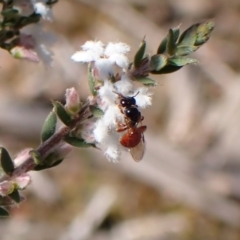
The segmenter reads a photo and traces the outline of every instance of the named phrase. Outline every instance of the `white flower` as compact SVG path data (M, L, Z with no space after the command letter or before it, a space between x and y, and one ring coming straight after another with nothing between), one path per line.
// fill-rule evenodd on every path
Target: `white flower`
M114 54L125 54L129 52L130 50L130 46L129 46L125 43L120 42L116 43L114 43L110 42L106 47L104 53L106 56L110 56Z
M105 155L109 161L116 163L120 160L122 147L121 147L119 142L119 138L118 134L115 133L117 132L111 131L105 139L102 145L105 150L104 156Z
M122 68L123 68L124 72L125 70L126 69L127 69L129 62L128 64L128 59L125 55L121 54L114 54L110 56L109 59L113 64L115 63L117 65Z
M76 62L81 62L85 63L95 61L97 60L103 55L104 51L104 46L102 42L98 41L88 41L83 45L80 47L84 50L83 51L79 51L72 55L71 59Z
M81 48L85 51L89 51L87 50L94 52L100 56L103 55L104 49L104 44L100 41L87 41Z
M108 128L105 124L103 118L100 119L96 122L94 131L93 132L95 140L99 143L100 143L107 137L108 133Z
M128 78L126 74L124 74L121 76L121 80L116 82L114 85L116 88L118 93L122 94L124 96L128 95L129 93L133 91L133 85L132 81Z
M124 117L119 108L117 105L110 105L106 111L105 112L103 118L104 124L110 129L115 128L117 127L117 123L123 123Z
M72 55L71 59L76 62L89 63L87 62L96 61L98 58L99 60L99 55L91 51L80 51L76 52L76 53Z
M109 81L105 81L103 86L102 86L98 92L100 98L101 98L103 106L105 106L105 108L112 104L114 104L115 106L118 97L116 93L114 93L115 90L113 84ZM107 109L101 109L104 111Z
M110 79L108 78L114 74L113 71L113 63L108 59L103 58L96 60L95 65L95 66L97 69L98 75L98 79L101 80L105 80Z
M108 160L114 163L118 163L120 159L121 153L121 151L119 147L115 146L108 146L108 147L104 154Z
M53 17L51 9L45 4L41 2L38 2L34 4L34 9L36 13L41 15L43 18L44 19L51 21L52 21Z
M138 107L143 109L147 107L151 106L152 94L153 93L148 92L148 88L144 87L140 87L142 88L139 88L135 90L135 94L138 94L135 97L136 103Z
M106 47L104 53L107 57L108 56L111 61L116 64L120 67L124 69L126 69L128 66L128 60L126 56L125 55L128 51L129 53L130 47L126 44L121 42L115 43L111 43L110 41Z
M80 132L78 133L80 133L80 137L84 139L87 143L95 143L96 141L93 131L94 131L96 122L96 119L92 118L93 119L86 120L81 126Z

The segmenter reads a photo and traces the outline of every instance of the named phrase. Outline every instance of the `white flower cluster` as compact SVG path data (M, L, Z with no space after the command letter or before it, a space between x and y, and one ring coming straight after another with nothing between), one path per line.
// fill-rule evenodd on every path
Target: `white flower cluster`
M100 83L100 87L98 88L96 97L91 97L91 101L95 102L104 113L104 115L99 119L91 119L83 126L82 135L86 141L93 141L99 145L105 152L105 154L109 161L118 162L120 158L121 152L124 149L119 142L120 134L116 130L120 124L124 124L124 116L119 107L119 94L128 97L135 96L136 103L139 109L143 109L151 105L151 93L148 92L148 88L144 87L136 88L133 83L128 74L128 68L129 62L126 54L130 51L130 47L126 44L121 42L113 43L109 43L105 46L101 41L88 41L81 47L82 51L77 52L71 57L75 62L79 62L92 64L94 72L94 78ZM110 80L116 76L120 78L115 81ZM114 71L116 68L121 69L117 73Z

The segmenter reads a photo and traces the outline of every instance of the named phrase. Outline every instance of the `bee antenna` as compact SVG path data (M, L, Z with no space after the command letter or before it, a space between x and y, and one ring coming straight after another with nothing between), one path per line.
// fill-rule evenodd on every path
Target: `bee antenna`
M131 97L136 97L139 93L139 91L133 96Z
M122 95L122 94L115 91L112 92L114 93L123 98L125 97Z

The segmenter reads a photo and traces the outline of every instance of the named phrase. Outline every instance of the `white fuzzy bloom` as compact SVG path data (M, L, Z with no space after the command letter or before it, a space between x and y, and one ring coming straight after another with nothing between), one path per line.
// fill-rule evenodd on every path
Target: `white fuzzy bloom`
M114 43L110 42L106 47L104 53L106 56L110 56L114 54L125 54L129 52L130 50L130 46L125 43L120 42L116 43Z
M79 51L72 55L71 59L76 62L81 62L85 63L89 62L96 61L103 55L104 51L104 46L102 42L98 41L88 41L83 45L81 47L83 51Z
M72 55L71 59L76 62L89 63L87 62L96 61L98 58L99 60L99 55L91 51L80 51L76 52L76 53Z
M104 44L100 41L88 41L83 45L80 47L84 50L82 51L89 51L87 50L94 52L100 56L101 55L103 55L104 51Z
M100 119L96 122L94 131L93 132L95 140L99 143L100 143L107 137L108 133L108 128L105 124L103 119L102 118Z
M138 107L143 109L147 107L151 106L152 102L151 104L152 98L152 93L148 92L148 88L144 87L142 87L137 89L136 88L135 94L138 94L135 97L136 103Z
M100 99L101 97L102 103L105 107L113 104L115 105L118 98L117 94L113 92L115 91L115 90L112 83L109 81L105 81L103 86L102 86L98 92ZM106 109L102 109L103 111Z
M127 70L128 64L129 64L128 59L125 55L121 54L114 54L110 56L109 59L112 63L114 63L125 70L126 68Z
M103 120L106 126L108 126L109 129L115 128L117 127L117 123L123 123L124 119L124 117L119 108L117 105L110 105L106 111L105 112L103 118Z
M96 123L96 119L92 119L94 118L87 120L81 125L80 133L79 131L80 135L80 137L84 139L87 143L95 143L95 137L93 132L95 128Z
M133 91L133 84L131 80L130 80L126 74L124 74L121 76L121 80L116 82L115 84L114 82L114 85L118 93L121 93L123 96L127 96L129 93Z
M105 149L105 153L104 153L108 160L112 162L116 163L120 160L121 152L122 148L119 143L119 137L117 133L112 131L105 139L103 143L103 145Z
M101 58L99 59L95 62L95 67L97 68L98 74L98 78L101 80L105 80L110 79L108 78L114 74L113 71L113 64L109 59L103 58Z
M118 163L120 159L121 153L121 149L119 147L115 146L108 146L108 147L104 154L109 161L114 163Z
M45 4L41 2L38 2L34 4L34 9L36 13L41 15L43 18L44 19L51 21L52 21L53 17L51 9Z

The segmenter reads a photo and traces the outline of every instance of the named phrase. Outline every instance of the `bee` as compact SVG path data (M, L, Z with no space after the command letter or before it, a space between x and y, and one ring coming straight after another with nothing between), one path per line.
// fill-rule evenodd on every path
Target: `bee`
M128 148L133 159L138 162L139 161L143 158L145 150L145 143L144 134L142 134L146 131L147 127L148 126L137 126L142 122L144 118L141 114L141 113L138 109L135 98L134 98L138 93L135 96L131 97L126 97L119 93L115 92L119 97L120 101L119 102L119 107L121 111L124 115L125 120L124 124L119 124L119 126L116 130L118 131L116 132L121 132L126 131L126 132L119 140L122 146Z

